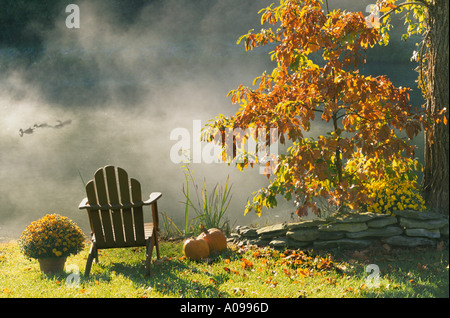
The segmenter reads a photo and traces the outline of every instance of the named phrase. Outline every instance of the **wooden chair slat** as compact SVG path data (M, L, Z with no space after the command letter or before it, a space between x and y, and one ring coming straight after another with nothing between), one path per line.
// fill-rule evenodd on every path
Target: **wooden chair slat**
M107 166L104 170L105 170L107 190L108 194L109 202L111 206L117 206L117 208L111 209L112 219L114 233L115 243L119 246L123 246L124 242L125 244L123 229L122 212L120 207L120 203L117 185L117 181L115 167L111 166Z
M144 224L143 211L143 207L134 207L133 210L133 215L135 226L135 238L137 244L142 244L142 242L145 242ZM139 182L136 179L132 178L130 179L131 193L131 198L133 202L138 202L142 201L141 192L141 187Z
M128 176L127 172L123 169L118 167L117 170L118 178L119 182L120 198L120 202L123 204L127 204L131 202L130 197L130 188Z
M106 180L107 190L109 202L111 205L118 204L120 203L119 198L118 192L116 175L115 168L112 166L106 166L105 169Z
M133 244L135 241L134 231L133 227L134 227L132 212L131 206L130 208L126 208L122 209L123 225L124 225L125 239L127 245ZM120 193L120 200L122 204L131 204L130 195L130 188L128 175L124 169L118 168L118 173Z
M95 185L97 192L97 199L99 204L108 204L107 192L104 175L104 169L98 169L94 177ZM100 211L104 234L105 238L105 242L106 246L114 246L114 238L111 219L111 215L110 210L102 210Z
M100 216L99 210L88 210L89 219L92 232L95 233L96 241L101 245L105 243L105 238L103 232L103 228ZM97 201L94 181L92 180L86 184L86 192L88 200L88 202L97 203Z

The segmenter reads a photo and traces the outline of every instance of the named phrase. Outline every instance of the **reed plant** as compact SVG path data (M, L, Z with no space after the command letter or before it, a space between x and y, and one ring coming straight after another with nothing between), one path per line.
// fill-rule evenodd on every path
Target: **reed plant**
M225 215L231 201L232 196L231 192L232 186L229 182L229 177L227 177L224 187L217 183L209 192L205 178L203 182L203 187L201 190L194 179L193 173L188 164L183 166L185 173L186 185L183 189L183 193L185 197L185 214L184 233L187 234L191 233L196 234L198 233L200 224L207 228L218 228L228 233L230 230L229 220ZM189 220L189 218L190 208L195 212L195 217Z
M230 233L230 220L226 217L226 213L232 198L232 187L228 176L223 186L218 183L209 191L205 178L203 182L203 188L200 189L194 177L193 172L187 163L183 166L185 179L185 183L182 190L185 198L184 205L184 221L180 228L166 213L162 212L162 225L165 231L168 236L178 236L187 237L200 234L200 224L207 228L218 228L226 233Z

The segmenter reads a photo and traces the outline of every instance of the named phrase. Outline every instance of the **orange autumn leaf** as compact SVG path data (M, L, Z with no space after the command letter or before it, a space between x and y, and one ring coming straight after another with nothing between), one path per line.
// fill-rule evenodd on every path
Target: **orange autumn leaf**
M248 269L253 267L253 263L250 261L244 258L241 258L241 267L243 267L243 269Z

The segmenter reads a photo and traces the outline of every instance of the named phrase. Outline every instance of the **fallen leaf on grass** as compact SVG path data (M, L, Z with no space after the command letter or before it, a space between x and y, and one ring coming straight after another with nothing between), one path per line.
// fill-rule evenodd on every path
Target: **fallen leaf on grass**
M239 274L239 272L231 269L227 267L224 267L224 270L228 273L233 273L237 275Z
M299 294L298 298L306 298L306 297L308 293L307 291L303 290L299 290Z
M428 266L426 265L427 264L423 265L419 262L417 265L417 269L420 270L429 270Z
M12 294L12 293L6 286L3 290L3 293L6 294Z
M241 288L233 288L232 290L234 294L237 294L235 295L239 294L243 296L245 294L245 290Z
M325 279L325 282L329 284L336 285L337 285L336 279L334 278L329 278Z
M241 267L242 265L243 269L248 269L253 267L253 263L250 261L244 258L241 259L242 263L241 261Z
M312 273L307 269L303 269L299 268L298 270L297 268L297 274L301 276L302 277L306 277L310 275Z

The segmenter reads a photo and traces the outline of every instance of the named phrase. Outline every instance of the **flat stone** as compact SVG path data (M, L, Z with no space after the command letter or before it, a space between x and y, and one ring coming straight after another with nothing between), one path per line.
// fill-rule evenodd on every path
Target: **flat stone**
M381 228L389 225L396 224L398 221L396 217L391 215L387 215L387 216L382 218L378 218L368 221L367 224L369 228Z
M328 222L324 219L317 219L315 220L311 220L294 223L290 223L286 225L287 230L294 230L298 228L312 228L310 227L316 228L320 225Z
M255 238L251 238L253 239L248 239L245 241L243 241L247 243L245 244L261 246L266 246L270 243L271 239L265 239Z
M319 240L333 240L340 239L345 237L345 232L341 231L332 232L330 231L320 231L320 233L318 239Z
M267 226L256 230L258 235L263 239L276 237L277 236L281 236L285 234L287 230L286 225L287 224L274 224L276 225Z
M432 240L428 238L418 237L412 237L400 235L398 236L393 236L388 238L382 239L383 242L393 246L406 247L428 246L434 246L436 243Z
M441 236L443 236L448 238L449 236L449 226L447 226L449 225L445 226L439 229L440 231Z
M403 210L401 211L394 211L394 214L398 216L406 218L410 218L418 220L428 220L439 219L446 218L442 215L437 213L429 212L423 212L411 210Z
M328 219L339 223L360 223L368 221L372 219L373 219L373 217L377 215L376 213L367 212L363 213L340 213L333 216Z
M355 232L359 232L367 229L368 227L366 223L355 223L351 222L353 223L336 223L326 224L319 226L319 230L324 231L334 231Z
M247 227L248 228L239 229L239 232L238 232L241 236L246 237L253 238L258 236L257 231L257 230L253 228Z
M447 225L448 225L448 220L444 218L438 219L430 219L426 220L412 219L401 217L400 218L399 222L401 226L403 226L407 228L415 228L434 229L438 229Z
M353 249L358 249L370 247L369 246L373 243L369 240L365 240L353 239L345 238L343 239L327 241L317 241L313 243L313 247L316 249L328 249L332 248Z
M288 239L287 244L288 244L287 247L293 249L299 249L311 246L313 243L310 241L305 242Z
M437 229L430 230L421 228L415 228L413 229L406 229L405 232L406 235L411 236L420 237L435 238L435 239L440 237L440 231Z
M346 237L351 238L373 237L385 237L399 235L403 233L403 231L400 227L396 226L387 226L389 227L379 228L370 228L366 230L358 232L348 233L346 233Z
M319 236L320 232L317 228L298 228L292 231L287 231L286 236L291 239L298 241L312 241L316 240Z
M235 233L229 233L231 234L227 237L227 241L230 242L237 241L242 237L239 234Z
M284 248L288 246L288 241L286 237L282 237L284 238L277 238L270 241L268 245L274 248Z

